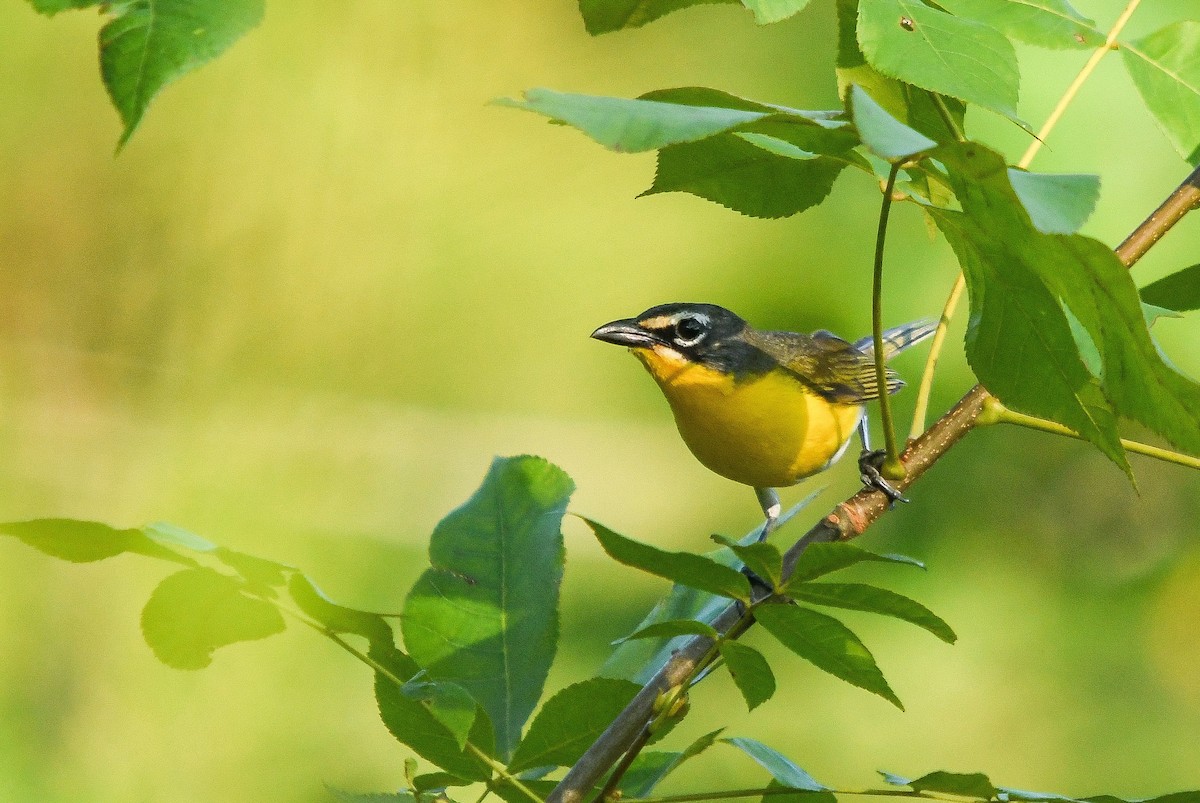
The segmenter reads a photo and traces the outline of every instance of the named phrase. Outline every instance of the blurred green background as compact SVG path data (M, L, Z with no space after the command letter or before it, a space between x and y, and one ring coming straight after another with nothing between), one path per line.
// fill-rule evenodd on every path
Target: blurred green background
M579 485L572 507L636 538L699 551L710 533L742 534L757 518L752 494L701 469L678 440L667 408L635 360L586 338L595 325L671 299L721 302L761 326L865 334L878 188L848 171L824 206L787 221L753 221L684 194L634 199L653 177L653 157L611 155L573 131L486 102L534 86L621 96L693 83L808 109L834 106L832 3L822 0L791 21L761 29L734 6L692 8L638 31L588 38L572 2L272 2L265 23L218 61L165 90L123 154L111 156L120 129L97 78L94 13L39 18L21 1L0 5L0 518L70 516L126 525L166 519L223 544L299 566L345 603L394 611L425 562L424 545L435 522L474 489L493 454L540 453L566 469ZM932 570L874 575L944 614L961 636L952 648L902 624L849 615L908 707L905 713L774 651L782 690L749 716L725 676L700 686L678 742L721 724L775 745L832 786L875 786L874 771L986 770L998 783L1070 793L1142 796L1200 786L1200 474L1136 459L1140 495L1091 448L1005 428L975 433L913 490L914 502L884 519L863 545L921 556ZM323 801L325 783L354 790L397 789L407 749L392 741L376 717L367 672L330 644L293 628L279 638L220 651L209 670L186 674L159 665L140 638L137 615L164 568L133 558L71 567L8 540L0 545L0 801ZM1187 174L1112 56L1104 61L1033 166L1037 170L1102 173L1105 193L1087 232L1114 245ZM563 643L549 690L585 677L664 589L607 561L580 523L568 520ZM886 291L889 322L937 314L957 268L912 207L894 214ZM1087 55L1023 49L1022 113L1037 127ZM753 785L762 775L734 751L718 747L676 789ZM1135 270L1140 284L1197 260L1200 220L1188 220ZM1163 320L1155 332L1180 369L1200 376L1196 320ZM962 358L960 318L934 396L938 412L972 383ZM809 520L856 486L852 460L786 495L788 501L828 484ZM968 119L969 132L1019 157L1028 135L983 113ZM1135 37L1195 10L1192 0L1146 4L1129 27ZM1123 3L1080 0L1075 5L1107 26ZM915 380L923 356L904 355L898 369ZM913 392L898 397L903 421Z

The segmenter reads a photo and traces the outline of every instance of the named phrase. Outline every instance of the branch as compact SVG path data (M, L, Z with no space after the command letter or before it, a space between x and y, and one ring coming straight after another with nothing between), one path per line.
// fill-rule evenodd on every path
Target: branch
M577 803L637 741L653 714L653 705L660 694L688 679L713 644L712 640L701 636L687 641L626 707L560 781L545 803ZM901 492L917 480L973 428L989 394L980 384L975 386L948 412L905 450L900 458L906 475L894 484ZM798 540L784 555L784 578L789 578L801 553L812 543L845 540L861 535L890 508L888 497L878 490L864 488L839 505ZM1196 169L1115 251L1125 266L1130 268L1189 211L1200 205L1200 168ZM734 639L741 633L729 633L740 618L737 604L731 604L709 623L718 631Z

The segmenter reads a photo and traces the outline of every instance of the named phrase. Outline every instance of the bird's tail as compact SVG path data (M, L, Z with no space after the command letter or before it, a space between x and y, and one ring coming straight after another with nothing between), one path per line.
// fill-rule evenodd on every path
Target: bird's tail
M938 321L931 319L922 319L885 330L882 334L882 341L885 359L889 359L904 350L924 340L932 335L936 329ZM854 342L854 346L865 353L874 354L874 341L871 335Z

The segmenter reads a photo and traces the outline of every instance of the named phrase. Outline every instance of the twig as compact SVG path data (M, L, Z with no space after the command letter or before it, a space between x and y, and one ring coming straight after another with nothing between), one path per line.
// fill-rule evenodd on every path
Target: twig
M950 323L965 287L965 275L960 271L948 297L931 342L930 348L917 393L909 439L916 439L924 431L932 389L934 375Z

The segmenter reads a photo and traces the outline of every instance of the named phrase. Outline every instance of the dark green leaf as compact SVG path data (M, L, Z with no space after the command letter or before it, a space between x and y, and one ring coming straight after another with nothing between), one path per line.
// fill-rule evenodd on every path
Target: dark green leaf
M1071 48L1097 48L1104 44L1106 36L1096 28L1094 21L1082 15L1065 0L939 0L938 5L956 16L969 18L995 28L1013 38L1043 47L1060 49Z
M568 766L574 763L634 697L641 687L631 681L608 678L594 678L564 688L548 700L531 723L528 733L517 748L508 770L513 772L544 765Z
M814 792L820 792L828 790L804 770L774 749L752 738L737 737L723 740L727 743L741 750L761 766L766 769L773 779L786 788Z
M887 554L877 554L848 543L836 542L832 543L815 543L810 545L800 554L784 592L791 595L791 589L800 584L835 571L864 562L882 562L914 566L924 569L924 564L917 560L903 555Z
M763 541L743 545L736 541L720 535L714 535L713 540L727 547L742 561L743 565L762 579L770 583L773 587L778 588L782 581L782 556L777 547L773 544Z
M642 751L635 759L620 781L618 787L623 797L645 797L679 764L682 753L670 751Z
M178 669L198 670L210 665L214 649L238 642L260 639L283 631L285 626L281 615L272 603L243 594L243 583L209 569L186 569L164 579L152 593L142 613L141 624L145 640L163 663Z
M469 781L485 781L491 776L491 770L485 762L471 752L461 749L453 733L431 713L427 704L405 694L393 679L376 672L375 693L382 721L396 739L409 747L420 756L453 775ZM471 744L488 754L492 754L494 737L491 725L485 712L479 709L468 737Z
M1194 265L1155 281L1142 288L1139 292L1142 302L1169 310L1180 312L1200 309L1200 265Z
M750 711L770 698L776 691L776 680L766 660L761 653L749 646L732 641L726 641L721 644L720 651L734 681L745 700Z
M864 145L879 157L890 162L897 162L935 147L938 143L897 120L875 101L858 84L850 87L849 101L853 120Z
M435 678L459 683L478 701L494 723L498 753L507 759L519 739L522 727L539 699L557 645L559 588L564 564L561 520L574 485L565 473L541 458L527 457L496 458L477 493L438 524L430 540L431 568L422 575L407 598L402 625L405 644L411 656Z
M1183 20L1167 26L1141 39L1121 44L1124 63L1144 101L1169 140L1182 157L1194 165L1200 162L1200 21Z
M895 785L906 785L917 791L931 792L958 795L986 800L995 799L999 791L990 781L986 775L981 773L956 773L941 771L936 771L915 779L909 780L900 776L884 773L885 780Z
M132 0L109 6L114 16L100 31L100 50L101 70L105 85L124 123L124 132L119 140L123 146L137 127L153 97L167 84L218 56L262 20L264 0Z
M594 521L584 518L610 557L622 563L672 581L708 592L749 602L750 586L746 577L736 570L716 562L710 558L692 553L666 551L622 536Z
M596 35L628 28L640 27L672 12L695 5L718 3L727 3L736 4L740 0L579 0L579 7L589 34Z
M1200 386L1165 363L1146 327L1137 292L1127 270L1107 245L1080 235L1044 235L1033 227L1011 188L1001 157L980 146L968 144L941 148L937 157L947 167L964 212L931 211L963 262L971 295L972 318L968 330L968 358L983 384L1004 403L1023 412L1053 419L1082 433L1128 472L1129 468L1115 429L1116 414L1141 423L1182 451L1200 455Z
M441 790L446 788L469 785L470 782L445 772L434 772L416 775L412 779L412 785L417 792L425 792Z
M869 651L857 636L836 619L802 607L783 604L771 604L758 607L755 612L756 620L785 646L820 669L854 685L881 696L903 710L903 706L887 683Z
M87 8L102 5L106 0L28 0L37 12L48 16L52 16L64 10Z
M703 636L716 639L719 635L713 627L705 622L689 619L661 621L644 627L618 641L653 638L664 638L671 639L679 636L690 635Z
M1012 188L1028 213L1034 227L1043 233L1056 234L1073 234L1079 230L1092 213L1099 198L1100 188L1100 176L1089 174L1050 174L1032 173L1009 167L1008 175Z
M426 681L419 675L401 686L401 692L411 699L424 703L432 716L452 734L460 751L465 749L467 738L474 724L477 712L477 705L466 690L457 684L446 681Z
M947 643L954 643L957 637L948 624L923 605L907 597L888 590L869 585L850 583L804 583L791 587L789 594L797 600L822 605L870 612L894 617L909 622L925 629Z
M1016 111L1019 86L1019 73L1014 48L1007 38L990 26L953 16L930 7L917 0L861 0L857 32L859 44L867 62L882 74L925 89L982 106L1019 122Z
M371 642L383 641L392 644L393 635L391 627L381 615L345 607L334 602L305 575L296 572L289 581L288 591L300 610L325 627L336 633L351 633L366 637Z
M757 23L763 25L777 22L790 17L802 10L807 6L810 0L741 0L743 5L753 13Z
M526 793L501 779L495 779L489 785L489 790L506 803L531 803L530 799ZM522 785L538 796L542 800L546 800L557 785L558 781L548 780L534 780L532 781L523 781ZM593 794L598 793L599 789L594 787ZM430 803L438 803L436 800Z

